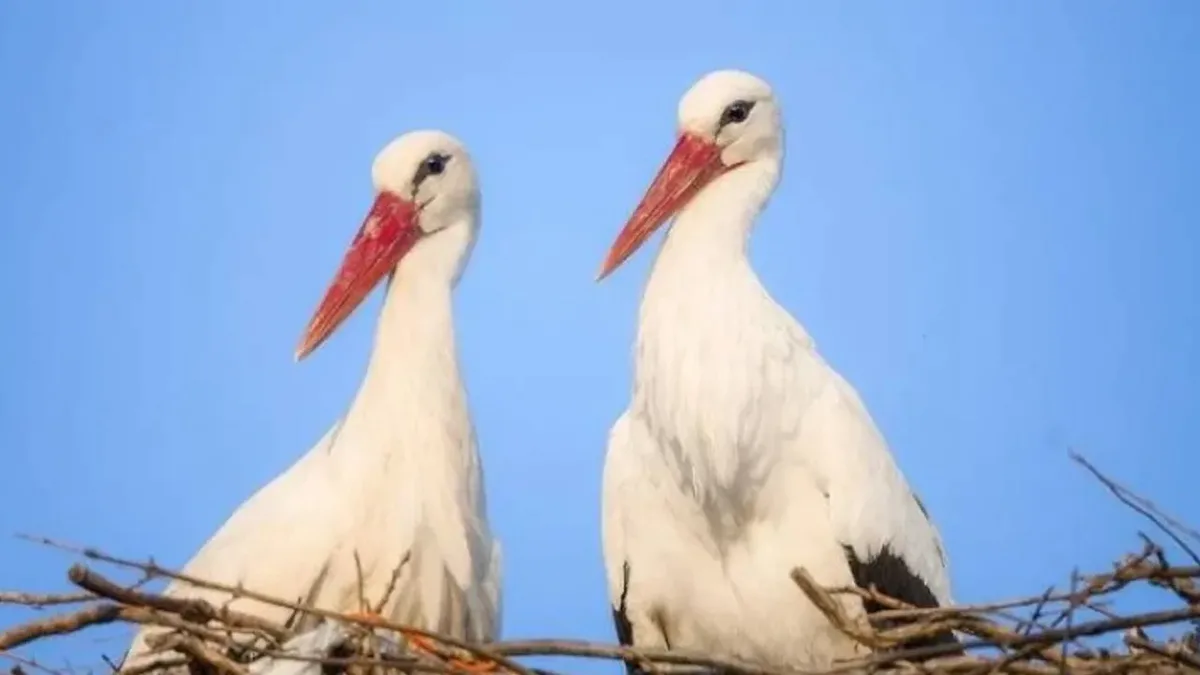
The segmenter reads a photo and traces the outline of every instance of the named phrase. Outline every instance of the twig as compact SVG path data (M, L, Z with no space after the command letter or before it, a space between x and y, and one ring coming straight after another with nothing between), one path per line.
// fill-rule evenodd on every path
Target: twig
M1108 619L1079 624L1069 629L1055 629L1001 643L996 643L980 640L961 645L961 649L966 650L1000 645L1011 648L1028 646L1036 644L1053 644L1075 638L1099 635L1118 631L1135 626L1148 627L1191 620L1200 617L1200 607L1191 607L1184 609L1152 612L1113 619ZM937 656L951 654L959 650L960 645L936 645L895 652L887 655L885 659L874 657L864 660L865 663L876 663L891 660L921 660Z
M9 604L24 605L36 609L59 605L81 603L96 600L95 596L89 593L54 594L28 593L8 591L0 591L0 604Z
M1129 637L1125 640L1132 646L1136 646L1161 656L1166 657L1180 664L1189 666L1196 669L1200 670L1200 659L1193 655L1177 650L1172 650L1138 635L1137 637Z
M317 657L300 654L294 654L271 649L262 650L262 655L268 658L300 662L317 663L327 666L341 667L362 666L382 666L431 673L443 673L447 675L459 675L461 671L449 666L433 663L423 663L413 658L378 655L370 657Z
M1028 621L1019 621L1017 627L1024 635L1028 635L1038 624L1038 620L1047 604L1053 596L1054 588L1052 585L1042 595L1039 599Z
M1080 580L1078 568L1072 569L1070 589L1072 597L1068 602L1067 607L1061 614L1065 616L1066 630L1069 635L1072 630L1075 612L1083 600L1078 599L1079 582ZM1064 644L1062 650L1062 658L1060 662L1060 673L1066 675L1067 669L1067 658L1073 639L1069 637ZM1059 622L1055 621L1051 625L1055 625Z
M1195 540L1200 541L1200 533L1185 526L1175 519L1161 511L1155 504L1106 476L1080 454L1070 450L1069 457L1085 468L1098 480L1119 500L1143 516L1168 536L1200 566L1200 557L1176 532L1183 532Z
M123 607L119 619L130 623L174 629L223 646L239 648L244 646L233 639L233 637L214 628L209 628L205 624L191 621L178 615L143 607ZM225 630L232 630L229 626ZM258 637L258 632L253 634Z
M530 640L471 645L427 631L315 609L243 589L188 577L148 563L124 560L85 548L87 558L142 571L146 578L168 577L196 586L353 625L394 631L413 642L418 637L429 642L420 655L396 656L377 648L374 630L354 637L332 652L317 657L287 653L280 644L294 632L262 618L197 600L142 592L121 586L81 564L71 567L70 580L97 596L99 602L80 611L26 624L0 634L0 639L24 645L42 635L55 635L98 623L124 621L157 627L146 642L180 654L161 654L144 670L121 675L159 675L165 662L220 675L246 675L248 662L261 658L320 663L327 674L382 675L402 672L463 673L458 652L470 654L473 661L496 663L497 674L550 675L512 660L529 656L562 656L609 659L652 672L695 675L713 671L727 675L807 675L858 672L898 675L981 675L988 672L1037 675L1130 673L1134 675L1195 669L1198 648L1188 636L1156 643L1139 632L1122 652L1089 648L1083 639L1126 629L1200 621L1200 566L1171 566L1163 549L1147 538L1141 551L1123 558L1106 573L1083 575L1073 571L1070 591L1059 593L1052 588L1036 596L1013 602L923 609L871 589L824 589L802 569L792 572L797 585L836 627L876 652L819 671L773 670L766 665L676 650L652 650L571 640ZM1168 588L1185 607L1123 616L1100 607L1104 598L1132 585ZM834 594L851 591L885 609L865 618L849 612ZM908 648L904 646L950 631L971 638L955 643ZM392 571L392 580L375 614L380 614L408 557ZM245 634L264 637L267 641L243 646ZM1047 626L1038 621L1049 610L1059 615ZM85 613L107 606L115 609L96 617ZM1087 621L1092 615L1081 610L1092 610L1102 618ZM371 600L360 592L359 605Z
M216 669L229 675L247 675L246 669L224 656L212 651L196 638L175 634L161 636L151 646L164 650L173 650L187 655L195 659L208 664Z
M20 625L0 633L0 652L10 650L42 637L72 633L88 626L109 623L118 619L121 612L121 606L111 603L102 603L85 608L69 614L58 615Z
M364 584L364 576L360 557L356 549L352 553L356 574L356 590L358 598L358 607L360 612L367 611L370 606L366 599Z
M259 617L226 608L217 609L204 600L188 598L180 599L123 588L83 565L77 563L68 570L68 578L77 585L93 593L127 605L144 606L178 614L188 620L203 622L218 620L231 627L250 629L263 633L275 640L283 639L289 633L274 624Z
M19 675L24 672L23 666L39 671L48 675L68 675L65 671L50 668L41 664L38 661L20 656L9 651L0 651L0 657L8 659L16 664L10 671L13 675Z
M576 640L523 640L491 643L491 651L508 656L562 656L596 658L621 661L632 664L643 663L655 663L688 665L725 670L744 675L777 675L779 671L763 669L762 667L732 659L723 659L676 650L648 650L598 644ZM801 673L806 671L789 671L795 673Z
M148 661L144 664L132 665L125 667L120 671L122 675L145 675L152 672L160 670L167 670L183 666L187 666L190 661L190 657L182 656L171 658L162 658L155 660Z
M864 626L862 622L856 621L847 616L842 606L825 589L818 585L811 575L803 568L795 568L790 572L791 579L817 608L845 633L867 647L876 648L885 646L878 637L878 633L872 630L869 625Z
M383 610L394 591L403 570L411 558L411 550L405 553L400 562L394 569L384 593L376 605L372 608L375 614L382 614Z
M528 669L503 657L489 653L487 649L429 631L384 620L373 620L355 617L313 607L305 607L293 602L277 598L242 587L218 583L163 568L152 560L144 562L118 557L93 548L65 544L49 538L21 534L17 537L35 543L80 555L87 558L126 568L139 570L148 576L169 578L198 587L213 590L283 608L301 611L315 616L354 624L368 628L381 628L407 635L415 635L459 649L482 661L491 661L520 675L534 675Z

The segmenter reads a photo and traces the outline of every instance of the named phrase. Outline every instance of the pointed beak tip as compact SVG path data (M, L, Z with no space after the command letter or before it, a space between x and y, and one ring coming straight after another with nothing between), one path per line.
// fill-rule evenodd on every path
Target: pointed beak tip
M608 261L606 260L597 271L594 278L594 283L602 282L612 271Z

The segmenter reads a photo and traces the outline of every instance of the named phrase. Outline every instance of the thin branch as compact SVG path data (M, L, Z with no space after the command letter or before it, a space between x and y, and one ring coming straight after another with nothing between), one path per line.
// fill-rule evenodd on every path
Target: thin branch
M259 617L226 608L217 609L204 600L187 598L180 599L123 588L78 562L68 570L68 578L77 585L95 594L127 605L142 606L177 613L191 621L207 622L217 620L232 627L252 629L263 633L277 640L286 636L287 632L274 624Z
M353 624L366 628L381 628L409 636L418 636L464 651L479 661L491 661L520 675L533 675L528 669L512 661L491 653L485 648L430 631L379 619L369 619L311 607L305 607L290 601L274 597L239 586L217 583L161 567L152 560L145 562L118 557L90 547L83 547L59 542L51 538L20 534L18 537L31 542L72 553L120 567L139 570L150 577L168 578L194 586L227 593L233 596L254 600L266 604L299 611L324 618Z
M1200 658L1177 649L1171 649L1163 645L1158 644L1144 637L1139 636L1137 637L1131 637L1126 640L1130 645L1138 647L1161 656L1164 656L1182 665L1187 665L1200 671Z
M53 616L23 624L0 633L0 652L7 651L43 637L73 633L89 626L110 623L118 619L121 613L121 606L111 603L101 603L67 614Z
M41 664L38 661L20 656L9 651L0 651L0 658L5 658L17 664L9 671L14 675L21 675L24 671L24 666L45 674L46 675L69 675L67 671L50 668Z
M356 574L356 588L359 612L366 612L370 606L366 600L364 580L364 576L360 557L356 549L352 553Z
M1162 511L1152 502L1106 476L1080 454L1070 450L1069 455L1071 459L1085 468L1098 480L1119 500L1143 516L1168 536L1200 566L1200 556L1176 532L1182 532L1200 543L1200 533L1186 526Z
M775 675L781 671L764 669L749 663L730 659L717 658L675 650L658 650L636 649L612 645L605 645L576 640L523 640L491 643L492 652L509 656L562 656L596 658L620 661L631 664L654 663L688 665L725 670L743 675ZM809 671L789 671L797 674Z
M1081 640L1122 630L1168 624L1185 627L1191 636L1191 622L1200 621L1200 566L1171 566L1163 549L1147 538L1141 550L1120 560L1108 571L1091 575L1072 574L1070 590L1060 593L1052 589L1016 602L922 609L873 589L823 589L802 569L791 574L802 592L839 629L876 652L819 671L771 670L765 665L677 650L660 651L570 640L522 640L473 645L427 631L315 609L243 589L188 577L149 563L124 560L92 549L76 549L88 558L141 571L146 578L169 577L196 586L353 625L394 631L411 644L422 644L421 653L398 655L381 646L382 633L355 630L341 646L321 656L290 654L282 645L296 632L249 614L186 598L154 594L123 587L79 563L71 568L68 578L101 600L83 610L37 621L0 633L0 643L27 644L35 639L114 620L156 627L147 642L179 654L159 654L171 663L220 675L244 675L253 661L263 658L321 663L326 674L381 675L403 672L550 675L512 660L531 656L562 656L619 661L650 672L694 675L715 670L726 675L806 675L859 672L913 675L981 675L987 673L1038 675L1169 672L1192 668L1200 650L1188 636L1157 643L1139 632L1122 652L1089 649ZM1105 598L1130 587L1164 587L1184 606L1123 616L1100 606ZM835 595L844 591L878 603L884 610L864 619ZM908 648L904 647L950 630L968 637L955 644ZM154 658L155 665L129 675L162 675L163 661ZM1038 621L1046 614L1059 614L1048 627ZM247 636L267 638L250 646L242 644ZM394 586L406 559L391 572ZM85 612L114 607L95 616ZM470 663L461 662L459 652L469 655ZM387 603L389 587L377 612Z
M160 659L149 661L143 664L127 666L121 671L121 675L146 675L152 672L162 670L164 671L182 666L187 666L191 661L190 657L181 655L173 658Z
M187 655L198 661L208 664L218 671L230 675L247 675L247 671L243 667L224 656L213 651L196 638L175 634L162 636L151 646L165 650L173 650Z
M68 604L75 604L97 600L96 596L89 593L52 594L38 593L29 593L9 591L0 591L0 604L7 604L22 605L37 609L53 606Z
M404 568L410 560L411 556L411 551L407 551L393 571L388 584L382 596L376 605L372 608L375 614L382 614L383 611L394 592L399 579Z

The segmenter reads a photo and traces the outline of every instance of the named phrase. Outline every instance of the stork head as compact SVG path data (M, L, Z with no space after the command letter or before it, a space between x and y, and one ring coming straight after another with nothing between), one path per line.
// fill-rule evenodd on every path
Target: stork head
M703 188L722 174L764 159L779 159L782 151L782 128L779 108L769 85L756 76L738 70L720 70L705 75L684 94L678 107L678 137L675 146L625 226L618 236L601 268L598 279L604 278L636 251L655 230L677 213Z
M338 270L304 332L295 354L298 361L311 353L357 308L376 285L415 253L426 248L439 264L429 265L429 273L447 276L446 282L453 283L469 255L478 223L479 193L475 171L464 146L454 137L439 131L415 131L400 136L391 142L376 156L372 169L376 197L365 219L351 242Z

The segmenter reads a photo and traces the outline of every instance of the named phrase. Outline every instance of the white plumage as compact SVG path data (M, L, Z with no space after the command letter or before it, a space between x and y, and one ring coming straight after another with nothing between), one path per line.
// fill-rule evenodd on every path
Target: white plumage
M451 293L469 256L478 226L479 193L471 159L459 141L438 131L405 133L377 156L372 172L378 196L296 353L299 359L317 347L387 273L391 273L367 372L350 409L308 453L246 501L186 565L186 574L340 612L370 610L359 605L360 584L369 605L380 604L398 566L400 574L380 614L395 621L472 640L494 640L500 630L501 552L489 530L479 454L457 363ZM240 598L230 606L282 623L291 611ZM229 596L176 582L167 587L168 595L199 597L221 606ZM131 643L125 668L143 661L148 632L142 630Z
M603 479L603 542L611 600L619 639L639 647L688 649L780 667L820 667L862 652L823 618L788 577L793 567L805 567L822 585L835 586L876 584L880 589L926 607L951 603L950 585L940 537L902 475L855 389L823 360L807 332L763 289L746 256L753 223L778 182L783 160L781 116L769 85L750 74L721 70L704 77L687 92L679 106L680 141L611 250L600 276L609 273L677 211L644 291L639 314L632 401L611 430ZM842 595L848 613L864 612L861 601Z

